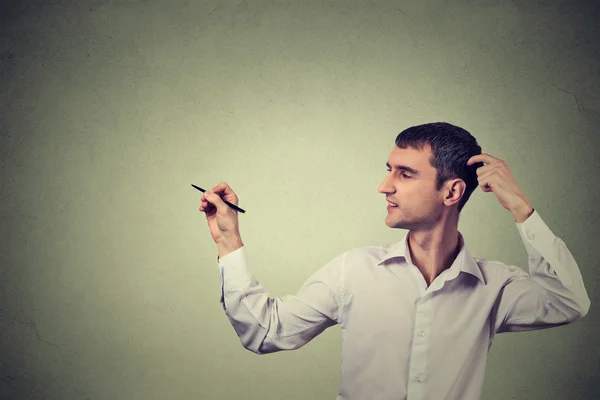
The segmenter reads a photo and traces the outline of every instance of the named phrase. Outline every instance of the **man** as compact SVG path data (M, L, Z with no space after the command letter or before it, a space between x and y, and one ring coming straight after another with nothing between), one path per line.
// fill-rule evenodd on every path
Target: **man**
M572 323L588 313L590 303L578 266L563 241L552 233L516 183L505 161L484 153L468 131L447 123L430 123L409 128L400 133L387 162L388 174L378 188L388 202L386 223L389 227L409 230L397 244L357 248L342 253L313 274L294 297L271 298L250 272L238 224L237 212L225 204L221 198L238 205L238 197L225 182L202 195L200 211L205 213L212 237L217 245L222 284L221 305L245 348L259 354L299 348L330 326L340 323L343 341L339 400L391 399L472 400L480 398L488 353L496 333L543 329ZM486 192L492 192L503 207L512 214L528 254L529 275L519 268L497 261L473 257L465 245L463 235L457 230L460 211L478 184Z

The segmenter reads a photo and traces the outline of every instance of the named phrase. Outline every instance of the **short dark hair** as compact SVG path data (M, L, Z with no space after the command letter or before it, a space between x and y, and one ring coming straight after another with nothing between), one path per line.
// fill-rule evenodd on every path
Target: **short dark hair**
M436 190L440 190L443 184L449 179L460 178L465 182L466 188L458 204L458 210L459 214L475 189L478 185L476 169L484 165L481 161L467 167L466 162L473 156L481 153L481 149L476 140L469 132L462 128L445 122L435 122L409 127L397 135L395 142L396 146L403 149L410 147L421 151L427 144L431 147L432 155L429 161L436 170Z

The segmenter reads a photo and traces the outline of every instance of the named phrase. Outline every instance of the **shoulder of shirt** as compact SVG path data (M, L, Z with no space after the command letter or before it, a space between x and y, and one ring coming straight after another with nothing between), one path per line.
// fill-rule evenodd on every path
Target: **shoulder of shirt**
M519 267L514 265L508 264L498 260L493 260L486 258L474 257L475 260L486 281L486 282L495 281L507 282L516 279L527 278L530 276L526 271Z
M529 274L521 268L517 266L505 263L499 260L494 260L481 257L474 257L474 259L487 282L491 279L497 281L499 280L504 282L520 278L528 278ZM349 249L338 255L338 257L347 261L352 260L366 260L364 259L378 260L382 259L397 243L392 242L384 244L362 246Z
M343 252L338 256L342 257L359 258L366 259L374 259L378 260L384 257L396 243L386 243L388 244L362 246L349 249Z

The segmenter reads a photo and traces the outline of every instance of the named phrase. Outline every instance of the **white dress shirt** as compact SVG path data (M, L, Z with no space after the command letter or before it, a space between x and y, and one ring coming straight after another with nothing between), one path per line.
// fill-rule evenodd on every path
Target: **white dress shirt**
M222 307L245 348L258 354L297 349L334 324L340 324L342 336L341 376L337 400L441 400L475 400L480 398L488 353L496 333L545 329L574 322L588 313L590 302L577 264L564 242L553 234L535 210L525 222L516 224L528 254L529 274L517 267L497 261L473 257L465 245L463 236L459 231L460 251L450 268L446 269L428 286L419 269L412 263L406 240L407 234L396 244L362 247L343 252L314 273L295 294L272 299L249 270L245 246L217 260L222 278Z

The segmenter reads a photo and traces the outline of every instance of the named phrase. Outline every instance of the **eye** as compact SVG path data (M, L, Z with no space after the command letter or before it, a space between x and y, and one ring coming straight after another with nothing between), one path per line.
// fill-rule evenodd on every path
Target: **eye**
M405 174L406 173L402 173L401 176L408 179L412 179L411 178L410 176ZM391 172L391 169L387 169L388 172Z

